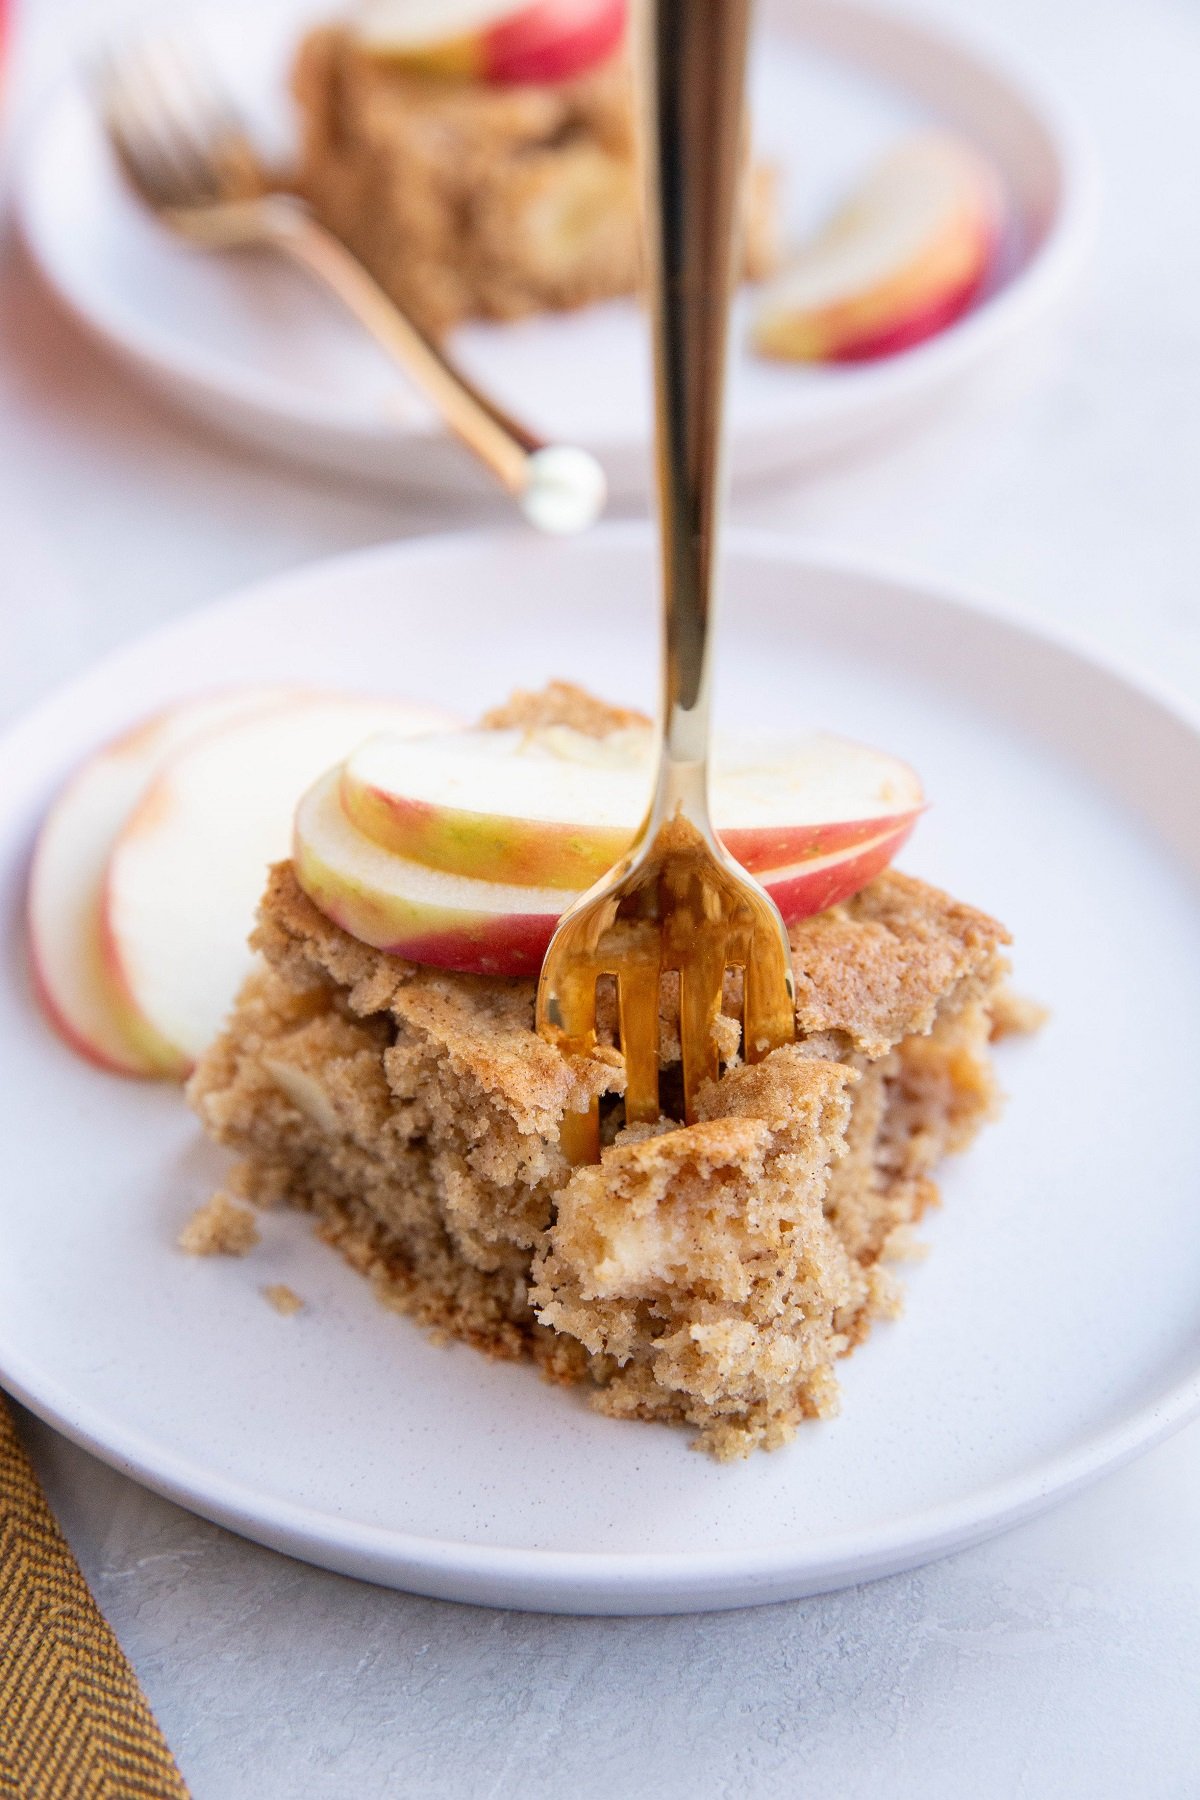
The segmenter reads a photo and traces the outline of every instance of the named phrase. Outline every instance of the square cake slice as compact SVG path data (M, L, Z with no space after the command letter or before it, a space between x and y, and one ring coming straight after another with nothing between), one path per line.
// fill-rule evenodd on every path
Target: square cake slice
M629 69L620 55L572 81L495 86L411 72L367 48L348 25L331 25L313 30L302 44L292 80L303 126L296 185L321 221L347 244L392 297L427 332L437 337L466 318L511 319L535 312L567 309L635 292L640 274L639 206ZM750 178L744 267L752 279L770 272L777 261L774 171L756 166Z
M457 974L409 963L359 944L316 909L285 862L272 870L254 940L261 959L225 1031L194 1074L190 1098L211 1135L241 1155L235 1190L261 1205L283 1201L315 1213L320 1234L367 1274L384 1302L493 1355L533 1358L554 1381L585 1384L596 1407L615 1416L688 1422L702 1446L723 1459L785 1442L802 1419L837 1410L836 1363L897 1300L885 1262L936 1195L932 1175L943 1154L967 1146L996 1102L988 1048L1005 972L1002 926L915 879L889 871L851 900L792 928L798 1041L750 1068L731 1056L690 1127L666 1116L654 1127L624 1128L622 1062L608 1015L594 1057L568 1060L533 1031L535 983ZM599 1095L605 1148L599 1165L572 1170L557 1145L561 1118ZM665 992L660 1051L668 1113L678 1042ZM729 992L729 1046L736 1041L737 994ZM399 1350L392 1379L405 1380Z

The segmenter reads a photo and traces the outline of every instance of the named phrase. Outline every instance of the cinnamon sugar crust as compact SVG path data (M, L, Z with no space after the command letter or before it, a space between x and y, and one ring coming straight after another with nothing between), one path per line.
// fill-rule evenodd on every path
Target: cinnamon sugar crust
M292 81L302 120L302 151L295 182L323 223L340 236L419 326L436 337L466 318L514 319L533 312L566 309L634 292L639 280L638 194L629 71L620 57L576 80L553 84L501 85L412 74L361 46L351 29L333 24L311 32L301 46ZM774 173L757 167L751 175L745 260L750 278L766 275L777 262Z

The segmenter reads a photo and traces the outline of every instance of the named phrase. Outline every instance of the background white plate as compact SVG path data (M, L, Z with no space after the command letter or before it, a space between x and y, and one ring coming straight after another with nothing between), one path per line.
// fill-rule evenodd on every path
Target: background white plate
M428 540L328 563L273 582L153 634L56 695L0 742L0 1379L35 1410L100 1455L179 1501L266 1543L339 1570L441 1597L570 1611L679 1611L792 1597L910 1566L1024 1517L1158 1438L1200 1406L1200 1143L1194 1100L1200 993L1200 738L1193 724L1115 672L1041 630L906 581L742 533L730 542L719 701L724 720L828 725L888 746L922 770L933 803L905 863L1002 917L1014 928L1019 985L1054 1008L1038 1039L1001 1048L1006 1115L945 1178L945 1208L927 1224L932 1255L908 1274L909 1309L844 1363L845 1413L774 1454L725 1468L689 1451L685 1432L603 1419L523 1366L493 1365L464 1347L435 1348L412 1323L386 1312L297 1215L267 1214L262 1248L244 1262L194 1262L173 1247L181 1224L217 1181L223 1160L202 1144L176 1090L120 1082L76 1061L41 1021L31 994L19 917L27 853L38 816L62 773L92 744L162 700L238 677L379 686L471 711L517 683L570 674L616 696L649 700L655 656L649 532L630 526L567 547L515 536ZM299 1318L280 1320L258 1290L286 1280L310 1303Z
M909 127L936 120L968 132L997 160L1013 206L1013 228L991 293L970 315L928 343L884 361L845 367L790 367L742 353L734 369L729 450L735 478L752 477L843 446L890 424L1001 347L1043 313L1068 286L1090 237L1093 206L1090 160L1059 104L989 55L856 0L768 0L756 64L754 104L759 148L782 166L790 229L810 230L881 151ZM74 80L60 90L38 122L19 171L18 202L28 243L48 280L79 317L172 399L245 440L319 467L429 490L483 492L486 480L335 305L294 271L261 255L209 258L173 243L141 213L116 176L81 87ZM642 493L646 486L649 409L645 330L633 303L615 303L578 314L462 330L455 342L463 361L501 398L548 436L584 443L604 460L614 494ZM331 8L308 0L264 0L235 14L209 8L194 24L275 142L285 142L291 127L281 98L300 19ZM743 296L735 329L744 340L749 302Z

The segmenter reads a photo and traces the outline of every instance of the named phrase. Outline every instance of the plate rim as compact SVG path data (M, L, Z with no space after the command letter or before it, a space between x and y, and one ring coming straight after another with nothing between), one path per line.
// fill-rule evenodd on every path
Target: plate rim
M35 1415L111 1466L184 1507L273 1549L377 1583L456 1601L558 1612L625 1614L711 1610L793 1598L900 1571L996 1534L1047 1508L1160 1442L1200 1413L1200 1345L1191 1368L1119 1419L1016 1475L865 1530L822 1536L783 1551L779 1545L742 1550L621 1552L539 1550L426 1536L353 1521L324 1509L262 1495L249 1483L205 1468L186 1455L158 1447L148 1434L115 1421L105 1408L75 1401L56 1378L43 1375L7 1339L0 1319L0 1375L6 1388ZM905 588L953 613L979 617L1071 656L1200 740L1200 708L1164 681L1136 668L1074 627L1045 619L1027 606L926 574L893 559L864 556L837 544L806 543L760 528L732 528L726 535L725 552L813 574L834 573ZM253 582L131 639L55 689L0 734L0 767L47 712L70 702L74 690L97 681L111 665L185 631L195 620L232 612L302 581L333 581L354 571L424 556L501 551L531 541L521 530L428 534L323 558ZM619 546L652 543L647 522L627 521L599 528L593 538Z
M825 391L813 408L814 419L836 423L840 442L865 436L926 396L932 397L1017 337L1067 294L1096 242L1100 203L1099 163L1089 134L1071 101L1011 50L974 25L967 31L872 0L785 0L809 18L793 27L825 47L829 35L867 33L893 45L955 63L1000 86L1037 122L1053 155L1058 177L1057 200L1044 237L1016 275L950 327L904 353L869 365L869 377ZM437 418L421 413L413 418L369 417L332 397L317 396L253 369L234 364L162 326L123 328L120 308L97 306L80 284L64 280L43 236L43 215L37 203L37 172L63 117L81 97L77 60L61 73L20 131L14 160L13 203L21 239L45 283L77 324L166 397L234 436L268 433L277 455L346 472L336 456L409 452L451 442ZM801 442L792 444L797 425L784 411L742 428L730 409L730 459L736 481L781 468L813 452ZM587 434L587 447L604 460L619 492L645 489L617 471L649 453L645 435L615 432ZM331 448L285 446L281 439L318 431ZM380 464L374 475L394 485L398 473ZM419 488L410 468L405 478Z

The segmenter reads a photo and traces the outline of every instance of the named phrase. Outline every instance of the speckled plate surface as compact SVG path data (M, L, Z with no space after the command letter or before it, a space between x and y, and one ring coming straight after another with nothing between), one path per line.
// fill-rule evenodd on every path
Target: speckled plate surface
M0 992L0 1379L29 1406L99 1455L191 1508L278 1549L373 1580L448 1598L561 1611L646 1612L740 1605L806 1594L914 1565L1022 1519L1159 1438L1200 1406L1200 1140L1194 1108L1196 1022L1200 1015L1200 734L1185 713L1054 633L907 579L741 533L730 540L719 701L723 721L827 725L887 746L921 770L933 804L904 857L906 867L997 913L1013 928L1018 985L1054 1009L1037 1039L1000 1047L1005 1115L946 1176L943 1208L922 1231L932 1253L907 1273L908 1310L843 1363L844 1412L781 1451L723 1468L688 1450L685 1432L603 1419L523 1366L491 1364L464 1347L440 1348L386 1310L295 1214L266 1215L262 1247L246 1261L192 1261L174 1247L181 1224L221 1177L222 1158L204 1145L176 1090L123 1083L76 1061L43 1024L31 992L19 916L30 839L48 795L75 759L118 727L171 697L228 679L343 682L473 711L516 682L572 675L618 697L647 700L654 659L651 538L632 526L565 547L514 536L426 540L320 565L212 606L126 649L44 704L0 740L0 876L7 929ZM263 1284L283 1281L307 1300L303 1314L283 1320L261 1298Z
M735 360L730 407L730 458L735 478L750 478L828 453L894 424L1028 329L1068 288L1091 236L1095 194L1090 155L1059 102L994 52L864 0L767 0L755 69L754 105L759 149L782 170L788 233L806 234L899 134L933 121L966 131L995 159L1011 203L1011 226L989 294L964 320L909 353L857 366L795 368L744 352ZM313 465L427 491L481 492L485 478L328 298L276 259L205 257L172 242L138 210L118 180L82 89L69 81L37 121L19 168L17 201L27 240L47 279L82 321L172 400L253 444ZM643 494L647 485L650 407L645 325L628 301L506 326L471 327L454 340L461 359L502 399L546 435L583 444L601 457L616 495ZM256 0L254 7L205 6L194 24L273 144L285 147L292 128L282 101L290 57L303 19L330 12L327 0ZM744 344L750 301L742 297L735 331Z

